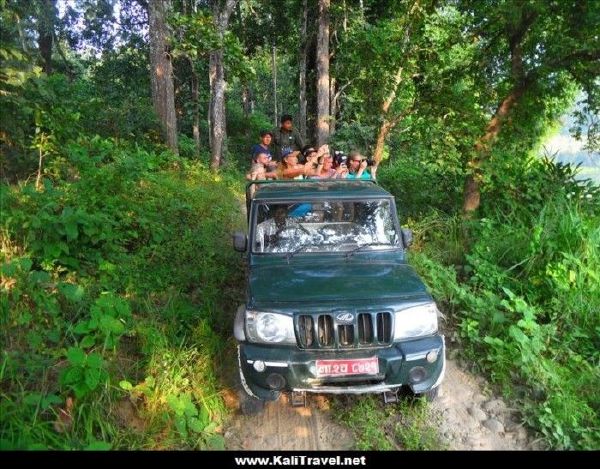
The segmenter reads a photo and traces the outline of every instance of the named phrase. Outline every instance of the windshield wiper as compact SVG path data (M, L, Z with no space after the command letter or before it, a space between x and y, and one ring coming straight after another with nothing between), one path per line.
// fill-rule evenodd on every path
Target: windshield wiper
M374 246L394 246L390 243L370 242L372 243L368 243L362 244L350 251L346 254L346 258L348 258L364 248Z
M294 250L287 253L286 258L287 262L288 261L296 254L304 250L305 248L310 247L320 247L329 245L329 243L311 244L313 243L305 243L300 246Z

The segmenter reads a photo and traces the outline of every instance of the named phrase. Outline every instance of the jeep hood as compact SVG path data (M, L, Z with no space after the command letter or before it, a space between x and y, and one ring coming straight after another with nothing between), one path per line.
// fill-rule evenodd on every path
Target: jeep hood
M321 263L294 263L282 265L265 265L253 266L250 272L250 297L252 302L257 304L284 303L314 303L326 301L349 302L356 300L379 300L405 298L422 298L428 296L425 286L411 266L403 263L367 262L352 261L336 265Z

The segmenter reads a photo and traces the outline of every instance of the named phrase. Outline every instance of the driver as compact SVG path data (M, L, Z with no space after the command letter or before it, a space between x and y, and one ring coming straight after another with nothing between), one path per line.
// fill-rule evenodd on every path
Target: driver
M285 228L295 226L287 216L288 214L287 209L285 205L279 205L274 209L273 216L260 223L256 227L256 240L260 247L259 252L265 252L265 243L271 251L279 237L279 235Z

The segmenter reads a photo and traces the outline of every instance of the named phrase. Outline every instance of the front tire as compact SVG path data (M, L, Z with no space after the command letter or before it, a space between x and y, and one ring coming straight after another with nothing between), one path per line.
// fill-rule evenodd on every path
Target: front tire
M265 400L261 399L248 395L245 391L241 390L239 393L240 410L243 415L256 415L260 413L264 410Z
M415 395L419 398L424 399L428 402L432 402L437 399L439 392L439 390L440 386L437 386L437 387L423 393L422 393Z

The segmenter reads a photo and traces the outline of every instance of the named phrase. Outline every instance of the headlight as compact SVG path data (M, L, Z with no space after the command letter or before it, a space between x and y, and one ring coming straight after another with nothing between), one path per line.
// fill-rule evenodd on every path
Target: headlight
M395 319L394 336L395 340L430 335L438 331L438 310L435 303L426 304L408 308L395 313Z
M293 325L293 317L274 313L250 311L246 311L246 326L249 340L252 342L275 343L289 343L296 344Z

